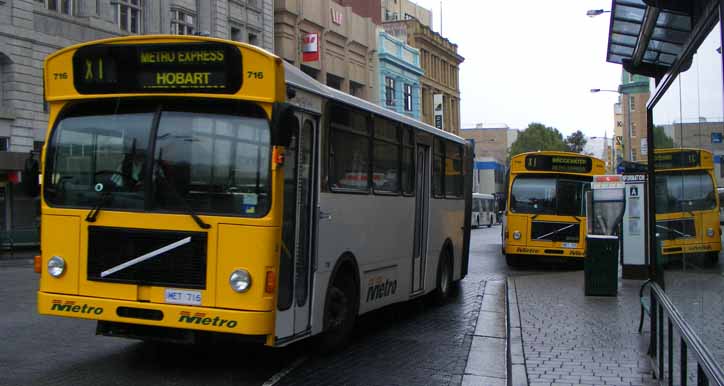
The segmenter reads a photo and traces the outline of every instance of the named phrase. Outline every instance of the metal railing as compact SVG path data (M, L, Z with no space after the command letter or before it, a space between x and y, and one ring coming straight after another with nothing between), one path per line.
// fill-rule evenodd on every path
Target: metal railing
M659 380L662 384L674 385L674 369L677 364L674 361L674 332L678 333L679 355L678 369L679 373L679 385L686 386L689 379L689 358L691 353L696 363L696 385L724 386L724 373L710 352L689 324L682 316L661 287L653 282L650 287L650 319L651 331L649 353L655 363L654 370ZM667 330L667 340L664 339L665 319Z

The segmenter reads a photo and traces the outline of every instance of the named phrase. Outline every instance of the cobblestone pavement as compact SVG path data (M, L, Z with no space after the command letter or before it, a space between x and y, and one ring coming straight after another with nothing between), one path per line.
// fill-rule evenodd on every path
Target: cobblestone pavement
M647 347L647 334L637 334L639 311L638 291L641 281L625 281L620 285L618 297L584 297L582 270L572 272L539 274L514 277L520 313L528 378L531 386L544 385L657 385L653 378L650 359L645 354Z

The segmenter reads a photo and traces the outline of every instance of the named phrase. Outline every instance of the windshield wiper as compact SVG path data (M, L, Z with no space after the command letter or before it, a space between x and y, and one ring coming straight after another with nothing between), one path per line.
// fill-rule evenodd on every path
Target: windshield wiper
M164 172L158 172L157 168L155 174L158 179L162 180L174 197L183 204L187 212L197 224L200 228L205 229L209 229L212 227L203 221L196 213L191 206L187 200L179 193L176 190L172 185L166 178Z
M91 222L91 223L95 222L99 212L102 207L106 206L111 203L112 195L108 192L104 192L99 194L99 196L94 206L91 210L87 215L85 219L86 222Z

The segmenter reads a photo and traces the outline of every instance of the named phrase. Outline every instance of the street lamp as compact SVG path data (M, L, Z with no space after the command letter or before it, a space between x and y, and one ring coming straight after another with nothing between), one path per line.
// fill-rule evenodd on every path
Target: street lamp
M600 15L604 13L609 13L612 11L608 11L601 9L597 9L593 10L588 10L586 13L586 15L590 17L594 17Z

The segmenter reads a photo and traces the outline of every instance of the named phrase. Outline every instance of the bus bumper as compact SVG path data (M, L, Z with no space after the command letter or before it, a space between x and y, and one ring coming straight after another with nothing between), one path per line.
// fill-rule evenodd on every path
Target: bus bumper
M505 249L505 254L518 255L529 255L541 257L557 257L570 259L574 260L583 259L585 258L585 249L572 249L551 247L547 248L522 246L507 246Z
M266 336L265 342L270 345L273 341L274 327L274 312L242 311L191 306L139 302L70 295L47 293L38 291L38 310L39 314L132 324L195 330L255 336Z
M689 254L701 253L716 252L720 252L722 247L720 242L715 242L711 243L706 243L686 245L677 245L673 244L665 243L662 248L664 255Z

